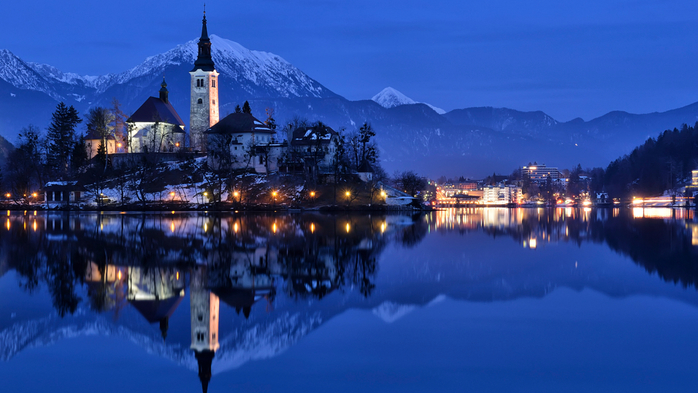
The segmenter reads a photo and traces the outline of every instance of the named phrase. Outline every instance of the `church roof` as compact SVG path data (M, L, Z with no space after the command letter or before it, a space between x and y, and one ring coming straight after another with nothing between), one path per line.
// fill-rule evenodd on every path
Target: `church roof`
M265 124L250 114L246 113L232 113L222 119L208 130L204 133L213 134L227 134L250 133L266 133L271 134L276 132L269 128Z
M159 98L155 97L149 97L136 111L127 121L131 123L140 122L153 122L157 121L180 126L186 125L169 102L165 102Z
M158 322L165 318L169 318L174 312L183 299L183 296L175 296L160 300L134 300L130 301L131 304L150 324Z

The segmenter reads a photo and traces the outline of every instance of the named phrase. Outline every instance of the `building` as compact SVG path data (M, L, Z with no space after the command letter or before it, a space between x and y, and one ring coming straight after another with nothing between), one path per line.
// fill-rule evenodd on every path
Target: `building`
M58 207L86 201L86 189L76 181L60 181L56 182L50 182L45 185L43 189L45 205L49 208Z
M287 145L276 142L276 132L268 127L249 113L232 113L218 122L205 132L209 164L212 167L218 167L228 161L231 169L239 169L244 168L253 169L258 173L268 173L278 170L278 162Z
M103 138L102 136L98 135L93 131L88 131L84 138L85 147L88 159L94 158L98 153L99 148L101 145L106 143L106 155L114 154L116 151L116 141L115 137L111 134Z
M162 337L166 340L169 324L169 319L182 301L185 293L185 282L183 274L176 268L164 267L153 267L145 268L138 266L128 267L128 289L127 300L150 324L159 323Z
M202 23L202 31L200 39L198 43L198 55L193 68L190 72L191 78L191 83L190 87L191 95L190 120L190 132L191 146L194 151L205 151L207 146L204 133L219 121L218 84L218 73L215 69L211 54L211 43L208 35L205 11Z
M191 273L190 292L191 343L191 348L194 352L198 365L198 375L202 384L203 392L207 392L208 386L212 375L211 370L212 362L216 352L220 348L218 332L219 322L219 298L213 293L206 288L207 282L207 272L206 267L200 266Z
M134 113L127 121L128 131L128 147L130 153L154 153L175 152L184 147L185 139L184 123L169 101L169 95L164 77L158 97L149 97Z
M550 177L552 181L557 181L563 177L557 167L548 167L544 164L530 164L527 166L522 166L522 175L525 179L528 177L531 181L536 183L545 182L548 176Z
M499 205L518 204L522 198L522 189L519 187L509 185L501 186L502 185L494 186L490 185L483 188L483 193L481 203L487 205Z
M336 150L339 134L331 128L323 124L319 123L313 126L298 127L291 135L289 156L287 162L289 167L303 168L307 172L315 171L322 173L331 173L333 160Z

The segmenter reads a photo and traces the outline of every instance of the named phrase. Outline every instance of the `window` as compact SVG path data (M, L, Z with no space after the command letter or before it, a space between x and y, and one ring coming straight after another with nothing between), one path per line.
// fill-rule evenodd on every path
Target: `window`
M196 337L197 341L199 342L203 342L205 338L205 334L201 332L197 332Z
M203 102L203 101L200 97L197 102L198 104L202 104Z
M216 105L216 101L214 100L212 100L212 104L215 106Z
M211 80L212 86L214 89L216 86L216 80L214 79Z

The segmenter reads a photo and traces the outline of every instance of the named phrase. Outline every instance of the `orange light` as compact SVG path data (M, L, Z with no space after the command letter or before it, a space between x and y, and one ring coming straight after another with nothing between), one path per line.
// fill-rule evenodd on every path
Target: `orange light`
M277 191L273 191L272 194L275 198L277 195Z
M348 222L345 227L347 233L351 232L350 231L350 225Z
M240 193L238 191L234 191L233 195L236 197L239 197Z
M238 222L234 223L233 229L235 233L237 233L239 229L238 223L236 223Z
M122 278L122 272L119 270L117 274L117 279L120 281Z
M11 196L11 194L10 193L6 193L5 196L6 198L10 198Z
M315 193L316 192L312 191L310 192L310 196L314 198L315 197Z
M346 191L345 193L346 197L350 197L351 194L350 191Z
M313 223L311 223L310 228L311 233L314 233L315 229L315 224Z
M180 276L179 272L176 272L176 278L178 281Z
M173 197L175 196L175 192L173 190L171 193L170 191L170 196Z
M180 147L180 143L178 141L175 145L176 147Z
M274 223L272 229L275 234L277 231L277 225L278 224Z
M122 146L121 142L120 144L119 142L117 145L118 148L121 148Z
M38 195L35 191L33 194L32 192L32 197L36 198Z

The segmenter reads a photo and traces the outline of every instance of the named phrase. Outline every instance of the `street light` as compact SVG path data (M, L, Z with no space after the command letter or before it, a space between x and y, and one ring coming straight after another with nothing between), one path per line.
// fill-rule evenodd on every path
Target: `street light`
M275 208L276 201L277 191L274 191L272 193L274 205L273 203L274 210Z

